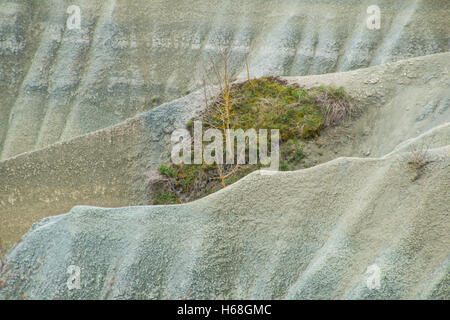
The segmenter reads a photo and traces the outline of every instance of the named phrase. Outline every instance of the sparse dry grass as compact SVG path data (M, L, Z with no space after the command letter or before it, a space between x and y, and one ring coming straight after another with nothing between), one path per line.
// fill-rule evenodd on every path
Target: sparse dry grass
M337 126L350 119L352 115L353 111L353 107L350 101L350 97L347 95L342 87L335 89L328 87L324 87L322 86L317 89L313 99L320 107L321 113L325 116L324 127Z
M414 146L411 150L409 154L408 161L408 163L412 169L418 170L425 166L428 162L428 148L422 146L420 147Z
M405 157L406 162L409 168L414 172L414 176L409 179L413 182L419 179L422 173L422 169L430 162L429 152L429 146L424 144L418 144L420 145L415 145L410 148L410 150Z

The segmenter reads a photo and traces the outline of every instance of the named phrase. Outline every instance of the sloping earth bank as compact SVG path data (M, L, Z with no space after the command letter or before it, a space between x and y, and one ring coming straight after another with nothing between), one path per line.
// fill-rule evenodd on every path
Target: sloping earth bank
M112 209L77 206L70 213L41 220L8 254L3 269L0 296L15 298L175 298L304 298L449 298L450 244L449 194L450 186L449 154L450 130L449 122L448 69L450 54L446 53L351 72L289 79L307 87L319 83L341 85L358 101L362 114L339 133L330 131L320 138L329 142L328 148L334 151L324 155L320 163L339 156L361 156L371 154L368 158L339 158L304 170L264 175L256 172L213 195L185 205L134 207ZM138 201L144 201L145 170L151 170L169 146L167 142L173 128L184 124L194 113L202 108L201 93L195 93L114 127L2 162L2 170L9 179L4 190L19 180L15 176L26 173L14 169L15 164L37 163L37 158L53 165L34 170L34 183L50 189L57 180L74 183L71 190L81 190L76 183L89 186L102 171L112 174L108 178L112 185L130 181L124 189ZM407 162L409 146L428 144L430 161L417 181L412 181ZM4 195L2 206L6 207L11 231L20 217L30 225L37 217L52 214L47 203L35 216L31 210L15 210ZM133 199L105 186L104 193L91 194L88 201L108 201L108 196L124 203ZM67 269L71 264L81 267L81 289L67 289ZM366 269L374 264L380 270L380 289L368 289ZM65 169L70 162L80 168L79 174ZM26 206L27 198L23 195L17 207ZM65 195L57 195L54 209ZM327 139L327 135L337 135L336 139ZM32 199L28 204L33 207L37 201ZM62 147L75 153L61 152ZM128 173L127 181L120 177Z
M15 243L34 223L45 217L66 212L78 204L111 207L134 205L143 205L151 203L153 193L149 189L149 180L155 177L157 169L170 150L170 136L175 128L184 126L193 115L204 108L203 91L200 91L162 106L115 126L64 142L58 143L42 150L28 153L0 162L0 213L1 217L0 234L6 248ZM323 132L319 140L325 144L319 151L313 142L307 146L311 155L316 157L316 162L320 163L342 156L382 156L390 152L399 144L449 120L450 104L448 91L450 54L446 53L402 61L397 63L342 73L287 79L305 86L312 86L322 84L343 85L356 100L355 105L360 108L362 115L337 132L333 130Z
M120 124L79 137L66 142L57 143L44 149L28 153L0 162L0 233L4 247L8 248L27 232L33 223L45 217L68 212L74 205L86 205L112 207L149 204L152 200L152 192L149 188L149 180L157 177L157 169L170 151L170 136L175 128L183 127L194 114L204 108L203 89L185 97L163 105ZM397 63L342 73L287 79L305 86L324 84L341 85L356 99L355 106L359 107L362 115L343 128L323 132L320 140L324 145L318 150L314 142L307 145L308 151L318 164L342 156L382 156L392 151L397 145L417 136L438 125L449 122L450 115L450 96L448 91L450 54L446 53L402 61Z
M67 214L44 219L38 223L8 255L2 276L0 295L5 298L84 299L146 299L219 298L230 299L253 298L269 299L276 298L296 299L363 298L396 299L419 298L450 298L448 278L450 270L449 248L450 244L449 193L450 187L449 146L441 144L450 138L450 126L444 125L432 132L438 138L429 151L432 162L428 164L419 180L412 182L403 155L397 152L381 159L340 158L315 167L294 172L281 172L271 175L255 172L231 186L203 199L185 205L134 207L111 209L77 206ZM67 269L72 265L80 267L80 289L69 290ZM380 271L380 287L374 289L367 285L369 267L374 265ZM421 143L421 137L414 142Z
M116 124L180 96L187 90L199 88L204 70L210 71L210 59L216 60L218 51L224 48L231 51L230 67L233 75L242 74L246 58L253 76L272 75L306 75L344 71L377 65L402 59L448 51L450 28L448 21L450 2L446 0L351 0L341 1L319 0L233 0L223 1L201 0L77 0L18 0L0 2L0 159L4 160L24 152L35 150ZM67 7L76 4L81 9L81 28L71 30L66 27ZM381 9L381 29L372 31L367 28L368 7L375 4Z

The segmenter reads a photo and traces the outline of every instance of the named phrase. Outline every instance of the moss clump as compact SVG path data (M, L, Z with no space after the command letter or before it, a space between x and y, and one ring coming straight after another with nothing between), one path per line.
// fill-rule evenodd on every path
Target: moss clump
M159 168L160 175L161 174L171 178L176 178L178 174L178 170L175 167L171 166L167 166L163 164Z
M232 113L229 118L231 129L279 129L280 135L280 171L286 171L309 167L310 163L306 161L308 155L304 152L306 142L313 138L317 140L321 130L328 126L337 125L348 117L351 112L349 97L342 88L322 87L311 89L301 88L297 85L288 85L286 81L273 77L267 77L233 85L229 91L229 95ZM186 202L203 197L237 181L253 171L259 169L262 165L243 165L235 167L224 165L220 167L216 165L177 165L169 164L160 166L160 173L167 178L163 191L155 195L154 204L169 204ZM223 112L221 108L226 98L222 92L199 118L203 123L204 129L213 128L224 129ZM222 183L218 172L218 168L228 173ZM189 121L186 125L193 134L193 121Z
M158 103L162 100L158 97L154 97L151 99L152 103Z
M200 165L182 165L178 166L179 170L178 178L175 183L175 187L181 187L184 193L191 193L195 189L198 184L199 180L201 180L201 176L207 171L207 167Z
M158 197L158 204L166 198L171 203L180 203L188 201L192 198L199 198L208 194L207 190L209 190L208 186L216 185L218 181L214 176L215 165L185 165L187 164L175 165L171 164L170 167L164 166L165 170L160 170L160 172L167 180L164 186L164 191L157 193ZM161 193L166 196L162 198Z
M303 159L307 158L304 150L305 146L304 142L297 138L293 138L284 143L280 147L280 152L281 156L280 169L282 171L295 170L301 168L303 164Z
M176 193L172 192L164 191L156 193L155 193L153 197L153 204L155 205L170 204L174 204L178 203Z
M245 130L250 128L279 129L280 133L281 143L290 139L299 137L307 139L317 135L324 126L325 118L321 110L321 106L316 101L313 91L300 88L296 85L287 85L286 82L274 77L255 79L250 83L249 81L232 86L230 93L234 115L231 119L231 128L241 128ZM221 126L221 119L219 114L217 114L217 105L213 104L204 117L204 122L212 126L217 127ZM220 96L217 103L220 103Z

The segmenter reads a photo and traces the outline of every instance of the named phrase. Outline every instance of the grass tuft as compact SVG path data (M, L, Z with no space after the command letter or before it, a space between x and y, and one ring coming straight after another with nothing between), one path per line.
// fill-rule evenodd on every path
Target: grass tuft
M409 168L414 172L414 176L409 179L413 182L419 179L422 173L422 169L430 162L429 153L429 147L423 144L419 145L416 145L410 148L410 152L407 154L406 159Z

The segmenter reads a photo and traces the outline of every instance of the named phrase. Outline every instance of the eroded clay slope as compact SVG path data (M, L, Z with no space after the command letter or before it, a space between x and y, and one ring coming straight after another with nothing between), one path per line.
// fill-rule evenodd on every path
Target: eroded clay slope
M204 71L222 48L230 49L232 74L241 75L246 57L253 76L270 75L305 75L343 71L376 65L401 59L448 51L448 45L450 4L448 0L350 0L346 1L316 0L284 0L280 1L242 0L221 1L201 0L107 0L18 0L0 2L0 159L4 159L116 124L152 108L161 103L179 97L187 90L198 88ZM381 30L369 30L366 26L368 6L376 4L381 8ZM81 29L69 30L66 26L68 5L78 5L81 10Z
M419 180L412 182L403 148L384 158L340 158L315 167L294 172L280 172L270 175L255 172L231 186L205 198L186 205L129 207L112 209L77 206L67 214L44 219L36 225L8 255L1 278L0 298L59 299L195 299L331 299L397 299L420 298L449 299L450 247L450 204L448 200L450 187L449 149L450 127L447 123L410 142L420 144L429 134L438 137L430 146L429 155L431 162L425 167ZM68 290L69 266L80 267L80 288ZM374 288L367 284L368 278L367 270L374 267L379 271L381 286Z
M5 249L9 248L25 234L33 224L42 218L67 212L75 205L114 207L148 204L152 202L152 192L149 188L149 180L154 177L160 164L166 161L170 148L170 136L175 128L183 127L193 115L204 108L203 89L182 98L156 108L115 126L101 130L33 152L28 153L0 162L0 233ZM345 127L343 132L323 131L319 139L323 146L319 151L323 154L316 162L323 163L341 156L360 157L381 157L391 152L397 147L418 136L450 121L450 93L448 89L449 78L450 52L400 61L396 63L341 73L293 78L287 80L306 86L326 85L343 86L355 100L355 105L362 113ZM310 142L312 148L316 143Z

